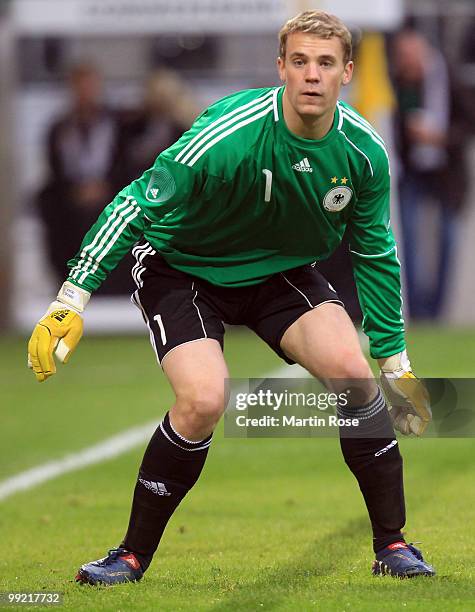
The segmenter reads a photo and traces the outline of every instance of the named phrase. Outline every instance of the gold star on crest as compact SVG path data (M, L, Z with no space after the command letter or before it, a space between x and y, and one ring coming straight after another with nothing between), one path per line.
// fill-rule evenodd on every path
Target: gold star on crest
M346 185L347 181L348 183L348 178L344 177L342 178L341 179L341 183L345 185Z
M336 184L338 179L337 178L336 176L335 176L331 178L331 182L332 184Z

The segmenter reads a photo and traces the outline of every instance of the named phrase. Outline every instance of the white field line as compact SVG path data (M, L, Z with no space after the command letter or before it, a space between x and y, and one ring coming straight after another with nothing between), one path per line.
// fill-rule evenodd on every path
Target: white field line
M158 421L154 421L141 426L132 427L95 445L86 448L76 453L69 454L60 459L44 463L6 479L0 482L0 501L4 500L18 492L27 490L67 473L114 458L147 441L158 425ZM284 366L269 373L265 378L304 378L309 376L308 372L299 366Z
M146 438L151 436L157 426L156 422L141 426L131 428L115 436L108 438L102 442L84 449L76 453L69 454L60 459L43 463L0 482L0 500L3 500L20 491L29 489L67 473L116 457L141 444Z

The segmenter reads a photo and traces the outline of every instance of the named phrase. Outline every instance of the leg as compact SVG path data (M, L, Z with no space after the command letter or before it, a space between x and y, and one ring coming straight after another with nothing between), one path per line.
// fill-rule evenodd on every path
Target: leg
M363 399L359 406L353 402L352 407L338 410L344 417L359 416L361 430L356 438L354 429L340 428L340 442L345 461L357 479L367 506L373 530L373 544L375 553L392 543L403 541L401 530L405 522L405 508L403 490L402 461L383 396L372 377L372 373L361 351L355 329L344 309L336 304L323 304L300 317L290 326L282 337L281 346L285 353L315 376L325 379L343 379L344 386L355 382L360 391L359 397ZM342 383L336 381L337 386Z
M204 340L179 347L167 355L162 363L164 371L174 390L177 400L169 412L171 424L177 433L192 441L199 441L210 435L214 429L222 414L227 401L225 390L225 381L229 375L219 343L214 340L204 339Z
M367 362L362 353L355 328L343 307L337 304L323 304L307 312L297 319L285 332L281 341L281 346L286 355L306 369L313 375L333 387L339 379L349 379L360 380L365 392L364 400L368 401L376 395L377 390L372 373Z
M77 577L80 582L112 584L139 580L151 562L169 519L181 501L196 482L203 468L211 441L211 434L223 411L226 403L225 380L228 375L221 348L224 332L220 314L216 309L211 298L207 300L205 287L187 275L170 268L159 258L154 258L149 244L145 243L135 247L137 263L132 272L139 287L131 299L139 307L150 332L151 342L157 357L174 390L176 398L173 406L165 416L149 442L140 467L135 489L127 534L118 549L112 550L106 558L83 565Z
M219 342L211 339L205 339L180 346L168 353L163 362L163 368L176 394L176 401L152 437L144 455L135 489L128 531L121 546L135 554L144 570L148 567L160 541L167 523L178 505L197 480L203 468L211 441L211 434L225 407L225 379L229 376Z

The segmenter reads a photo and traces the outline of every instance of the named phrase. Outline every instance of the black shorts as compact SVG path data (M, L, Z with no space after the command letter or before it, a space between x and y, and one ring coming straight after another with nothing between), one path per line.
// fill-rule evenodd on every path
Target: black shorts
M170 267L146 242L133 248L137 263L131 271L138 288L131 297L132 302L140 309L150 332L150 338L160 364L168 353L178 346L206 338L216 339L223 349L224 323L229 324L245 325L254 331L283 359L290 364L295 363L287 357L280 347L282 337L289 326L305 313L322 304L330 302L343 305L336 292L312 263L274 275L262 283L248 287L226 288L213 285L206 281Z

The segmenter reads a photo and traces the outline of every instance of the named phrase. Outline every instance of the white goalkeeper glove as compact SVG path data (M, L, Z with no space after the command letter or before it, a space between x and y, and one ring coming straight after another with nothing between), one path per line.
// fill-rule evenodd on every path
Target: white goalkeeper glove
M421 436L432 419L429 394L421 381L413 374L406 350L395 355L378 360L381 370L381 383L390 407L389 410L395 429L406 435L413 434Z
M56 301L52 302L47 311L35 327L28 344L28 367L33 370L38 382L42 382L55 373L56 369L53 353L55 351L56 357L63 363L67 363L82 336L83 324L81 314L84 310L90 298L90 293L67 281L62 286L57 296Z

